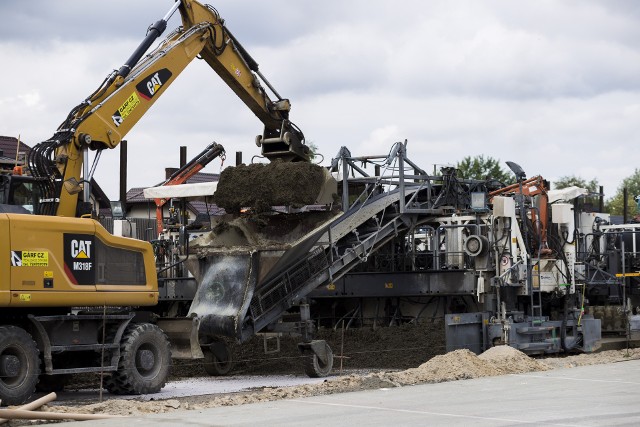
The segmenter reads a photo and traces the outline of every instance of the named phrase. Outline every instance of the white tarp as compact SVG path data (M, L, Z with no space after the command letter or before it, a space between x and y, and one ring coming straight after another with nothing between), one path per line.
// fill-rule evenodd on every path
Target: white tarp
M163 198L167 199L174 198L202 198L213 195L217 187L217 182L205 182L203 183L183 184L175 185L152 187L144 189L143 192L144 197L148 199Z
M572 200L580 196L587 195L589 190L575 186L569 187L557 190L550 190L547 192L549 204L560 200L568 201Z

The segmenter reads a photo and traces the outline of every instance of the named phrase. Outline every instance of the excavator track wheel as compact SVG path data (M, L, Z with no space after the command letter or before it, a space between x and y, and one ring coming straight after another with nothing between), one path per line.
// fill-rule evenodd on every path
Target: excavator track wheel
M171 356L169 342L165 334L158 326L148 323L130 324L125 331L121 343L121 353L117 371L108 378L105 383L107 390L114 394L146 394L159 392L166 383L171 364Z
M23 403L28 400L35 390L40 372L39 350L31 335L23 329L15 326L1 326L0 331L0 398L3 405L15 405Z
M324 363L319 356L309 349L304 351L304 370L306 375L311 378L321 378L329 375L333 367L333 353L329 345L325 341L324 345L325 359Z

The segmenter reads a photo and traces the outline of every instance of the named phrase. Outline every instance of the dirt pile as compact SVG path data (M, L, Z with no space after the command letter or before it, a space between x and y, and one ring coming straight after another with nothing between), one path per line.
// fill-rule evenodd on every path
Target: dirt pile
M189 404L181 403L178 399L173 399L162 401L141 401L117 399L112 399L100 403L78 406L52 406L46 405L42 407L42 412L69 412L85 414L105 414L125 416L135 416L156 413L170 412L179 409L189 409Z
M481 359L472 352L466 349L460 349L443 355L437 356L424 363L417 368L410 369L400 372L387 374L390 379L401 385L410 385L424 383L433 383L463 379L467 379L499 375L500 371L492 364Z
M300 206L314 204L319 195L325 180L325 173L322 167L314 164L303 162L283 162L277 161L267 164L253 164L227 168L222 171L213 199L217 206L222 207L229 213L238 213L241 208L248 207L260 212L268 209L272 206Z
M548 370L551 369L548 365L540 361L530 357L518 350L509 346L503 345L490 348L479 356L480 359L490 364L502 374L509 374Z

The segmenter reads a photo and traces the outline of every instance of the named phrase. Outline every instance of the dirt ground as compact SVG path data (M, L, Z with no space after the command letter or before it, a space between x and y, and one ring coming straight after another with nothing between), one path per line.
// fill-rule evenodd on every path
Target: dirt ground
M515 373L520 373L613 362L640 358L640 349L620 350L611 350L593 354L585 354L560 357L532 358L513 348L505 346L495 347L478 356L467 350L457 350L446 354L442 321L417 325L410 324L398 327L352 330L319 330L319 338L325 339L330 343L335 355L333 374L322 383L292 387L266 388L248 392L178 398L160 401L142 401L114 399L95 404L74 406L47 405L41 409L46 411L100 414L138 415L169 412L176 410L195 410L213 407L243 404L289 398L296 398L353 391L449 381ZM280 353L265 355L263 349L263 340L257 336L247 344L234 348L236 365L232 373L270 374L281 373L302 373L302 362L294 339L282 339ZM175 361L172 379L193 377L206 375L200 364ZM85 375L80 379L74 379L70 387L82 388L90 378ZM361 369L366 373L340 375L340 362L344 369ZM12 421L7 425L14 426L35 424L30 421ZM275 341L268 344L275 347Z

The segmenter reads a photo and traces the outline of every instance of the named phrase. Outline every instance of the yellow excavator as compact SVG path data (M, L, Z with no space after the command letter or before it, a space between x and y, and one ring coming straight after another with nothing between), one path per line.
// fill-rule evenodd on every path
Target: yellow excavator
M27 400L38 386L43 390L59 388L70 373L106 372L105 387L115 394L140 394L158 392L165 384L171 361L170 344L164 330L158 326L153 307L157 305L159 293L152 246L148 243L109 234L91 215L90 182L102 149L114 149L192 60L197 57L204 59L222 79L264 124L264 131L255 140L269 160L309 161L309 153L303 134L289 119L290 101L279 96L260 72L257 63L238 42L214 8L192 0L175 1L164 17L149 27L145 38L122 67L111 73L93 93L71 111L50 139L35 146L27 157L31 177L4 176L0 188L0 266L0 399L4 405L18 404ZM183 23L147 55L148 50L166 29L169 18L179 9ZM33 189L32 197L17 197L18 190ZM89 150L97 150L93 164L89 169ZM263 85L267 86L276 97L272 101Z

